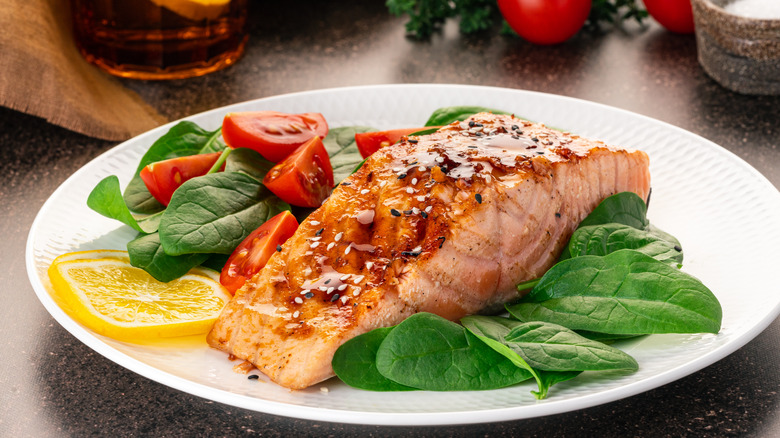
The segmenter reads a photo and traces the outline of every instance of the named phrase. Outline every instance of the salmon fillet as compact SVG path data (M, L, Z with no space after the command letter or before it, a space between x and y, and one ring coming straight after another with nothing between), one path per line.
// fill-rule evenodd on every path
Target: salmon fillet
M649 192L650 178L646 153L626 150L561 132L511 116L480 113L465 122L455 122L430 135L410 137L371 156L361 169L341 183L321 207L312 213L263 269L242 287L224 309L207 338L210 345L252 363L278 385L300 390L333 376L331 360L337 348L348 339L376 328L395 325L414 313L426 311L454 320L470 314L499 310L504 303L520 298L514 285L540 276L554 264L576 226L604 198L620 191L633 191L645 200Z

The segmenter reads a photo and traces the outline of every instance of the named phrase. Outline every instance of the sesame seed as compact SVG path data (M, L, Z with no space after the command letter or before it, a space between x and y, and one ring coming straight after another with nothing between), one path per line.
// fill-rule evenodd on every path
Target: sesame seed
M257 380L259 379L259 375L255 374L252 374L248 376L247 375L247 379L252 380Z
M475 197L476 201L480 204L482 203L482 198L481 194L477 193L476 192Z
M435 160L438 163L443 163L445 161L443 157L439 156L440 157L436 157Z
M321 239L321 237L319 236L315 237L309 239L312 241L320 241Z
M341 281L345 281L350 278L351 274L345 274L346 275L342 275L340 278Z
M347 284L344 284L340 285L337 289L340 291L342 291L346 289L348 285Z
M674 248L676 251L680 252L682 251L682 247L678 246L680 245L675 245Z
M311 248L317 248L315 247L319 246L320 242L316 241L310 244Z
M406 215L411 215L413 212L413 210L405 210L403 213Z
M277 245L276 250L278 251L276 252L281 252L282 250L282 249L281 245Z
M333 279L328 279L323 283L326 285L328 285L332 280Z
M310 222L311 225L316 226L320 225L320 222L315 220L314 220Z
M418 140L416 139L408 139L408 142L412 144L417 144L418 142Z
M443 245L446 240L447 239L443 236L440 237L436 239L439 240L440 240L439 248L442 248Z
M310 289L304 289L299 293L302 295L304 295L310 292Z
M357 289L352 292L353 297L354 296L358 296L360 293L360 289Z
M304 275L307 276L311 275L312 271L313 270L309 267L307 267L304 272Z
M315 236L320 236L324 230L324 228L320 228L315 234Z
M364 189L360 191L360 194L364 194L363 195L368 193L371 191L368 189Z
M309 299L315 296L314 295L312 292L309 292L305 294L305 298Z
M328 288L324 286L321 286L317 288L322 291L327 291L328 289Z
M380 181L379 185L380 187L384 187L387 183L387 181L385 180L381 180L383 181Z
M341 182L340 185L346 186L350 186L352 184L349 182Z
M332 293L335 289L334 287L328 287L326 291L327 295L328 294Z
M418 202L424 202L426 198L424 198L426 197L421 195L416 198Z
M366 264L366 268L368 269L372 269L372 268L374 264L373 262L367 262Z
M416 207L413 207L412 212L414 214L420 214L420 209Z
M300 297L296 297L294 300L296 303L301 304L303 303L303 301Z
M320 390L321 392L328 393L329 391L327 387L321 387Z
M425 166L419 166L417 170L421 172L423 172L427 170Z
M293 314L293 318L298 318L300 316L300 312L296 310Z
M391 215L398 217L402 215L401 214L398 210L394 209L390 209Z
M476 122L472 120L468 122L468 126L470 127L474 127L476 124Z
M313 252L311 251L307 251L303 254L306 256L310 256L313 255Z
M397 173L399 172L402 172L404 169L400 167L397 167L392 170Z
M344 233L343 232L339 232L339 233L335 235L334 239L336 242L340 241L343 236Z
M348 297L346 296L342 296L341 299L341 300L344 305L348 301Z
M330 302L334 302L339 299L340 295L338 293L336 294L335 294L331 297Z
M351 251L351 246L349 246L345 249L344 254L346 255L350 253Z
M353 282L356 283L360 283L366 277L363 275L358 275L353 278Z
M428 217L428 213L427 213L423 211L419 214L425 219L429 218Z
M406 191L408 191L406 192L410 194L414 193L414 189L410 187L408 187Z
M335 245L335 242L330 242L327 247L327 250L331 250Z
M413 178L411 182L413 185L417 184L418 180L417 178Z
M397 179L404 179L407 175L407 173L402 173L398 175Z
M427 206L424 211L427 213L430 213L433 207L431 206Z

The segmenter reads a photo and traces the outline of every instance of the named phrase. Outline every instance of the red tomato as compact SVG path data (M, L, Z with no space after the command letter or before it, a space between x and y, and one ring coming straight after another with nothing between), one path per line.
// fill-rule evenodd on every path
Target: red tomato
M431 127L411 128L406 128L391 130L377 132L355 133L355 140L359 151L362 157L366 158L381 148L397 143L403 137L418 132L431 129L436 129L441 128L438 126L429 126Z
M670 31L683 34L689 34L694 32L694 23L691 3L690 0L644 0L644 4L649 14L664 27Z
M151 195L164 205L168 205L175 190L189 179L206 174L220 157L221 151L216 153L202 154L174 158L149 164L141 170L140 175Z
M498 0L498 5L502 15L512 29L525 39L536 44L546 45L562 43L570 38L580 30L588 17L592 5L592 0Z
M333 171L328 154L320 138L316 136L297 149L283 161L272 168L265 177L263 183L266 187L284 201L290 204L303 207L319 207L329 195L334 183Z
M264 267L277 248L293 235L298 226L297 219L288 211L283 211L267 221L250 234L238 246L229 257L220 275L220 283L232 293L239 289L247 279L252 277Z
M228 113L223 120L222 135L226 143L233 148L249 148L255 150L267 159L275 163L282 161L301 145L315 136L323 138L328 134L328 125L321 113L288 114L272 111Z

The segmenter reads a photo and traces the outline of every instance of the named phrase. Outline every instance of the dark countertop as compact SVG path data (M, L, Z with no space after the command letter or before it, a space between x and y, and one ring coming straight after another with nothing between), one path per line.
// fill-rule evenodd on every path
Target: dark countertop
M316 422L273 416L211 402L156 383L123 368L92 351L58 325L38 301L27 278L24 257L27 234L38 210L59 184L80 167L115 144L66 131L29 115L0 107L0 230L4 238L0 276L2 287L0 360L0 436L192 436L196 435L329 436L617 436L780 436L780 319L732 355L692 375L634 397L570 413L506 423L434 427L377 427ZM172 120L231 103L290 92L351 85L398 83L449 83L499 86L567 95L607 104L668 122L709 139L740 156L780 188L780 97L743 96L727 91L706 76L697 63L694 37L670 34L651 22L645 29L633 25L601 35L582 34L557 47L539 47L496 33L470 37L459 36L455 22L447 25L442 33L423 43L404 38L403 19L388 15L383 1L299 1L292 7L284 2L256 2L250 16L251 38L245 57L233 68L200 78L167 82L124 82Z

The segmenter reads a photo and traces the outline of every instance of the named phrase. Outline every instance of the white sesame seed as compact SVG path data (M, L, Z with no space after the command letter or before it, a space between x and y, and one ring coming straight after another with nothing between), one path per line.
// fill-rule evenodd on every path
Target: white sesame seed
M416 198L418 202L424 202L426 198L424 198L426 197L421 195Z
M353 282L356 283L356 284L361 282L365 277L364 275L358 275L353 278Z
M367 262L366 264L366 268L368 269L372 269L372 268L374 264L373 262Z
M346 303L349 298L346 296L342 296L341 299L342 303L345 304L346 304Z
M310 292L310 289L304 289L299 293L302 295L304 295Z
M313 252L311 251L307 251L303 254L306 256L310 256L313 255Z
M364 189L360 191L360 194L364 194L363 195L368 193L371 191L368 189Z
M337 288L339 291L344 291L347 287L349 285L345 284L343 284L341 285Z
M312 271L313 270L309 267L307 267L304 271L304 275L307 276L311 275Z
M427 206L424 211L427 213L430 213L433 207L431 206Z
M417 178L413 178L411 182L413 185L417 184L418 180Z
M320 242L316 241L310 244L311 248L317 248L315 247L319 246Z
M406 192L410 194L414 193L414 189L412 187L408 187L406 191L408 191Z
M334 239L336 242L340 241L343 236L344 233L343 232L339 232L334 238Z
M436 157L435 160L437 163L442 163L444 162L444 158L440 156L438 157Z
M387 181L383 180L379 183L380 188L381 187L384 187L387 183Z
M345 255L350 253L351 251L351 246L349 246L345 249L344 253Z
M418 252L422 250L421 246L418 246L414 248L413 251L414 252Z
M334 287L328 287L326 291L327 294L331 294L335 289Z
M293 314L293 318L298 318L300 314L300 312L299 311L295 311Z
M303 301L300 297L296 297L294 300L296 303L301 304L303 303Z
M419 166L418 169L418 171L422 172L426 171L426 167L424 166Z
M310 224L315 226L320 225L320 222L315 220L314 220L310 222Z
M325 286L321 286L317 288L322 291L326 291L329 289Z
M329 391L327 387L322 387L321 386L320 391L324 393L328 393Z
M317 237L308 238L312 241L317 241L321 240L321 236L317 236Z
M420 209L416 207L413 207L412 210L413 214L418 215L416 214L420 214Z
M332 249L335 245L335 242L332 242L328 244L327 249L328 250Z
M359 288L355 290L352 293L353 296L358 296L360 294L360 290Z
M395 167L394 169L393 167L393 171L397 173L402 172L404 169L400 167Z
M345 274L340 277L341 282L342 281L344 281L350 278L351 274Z

